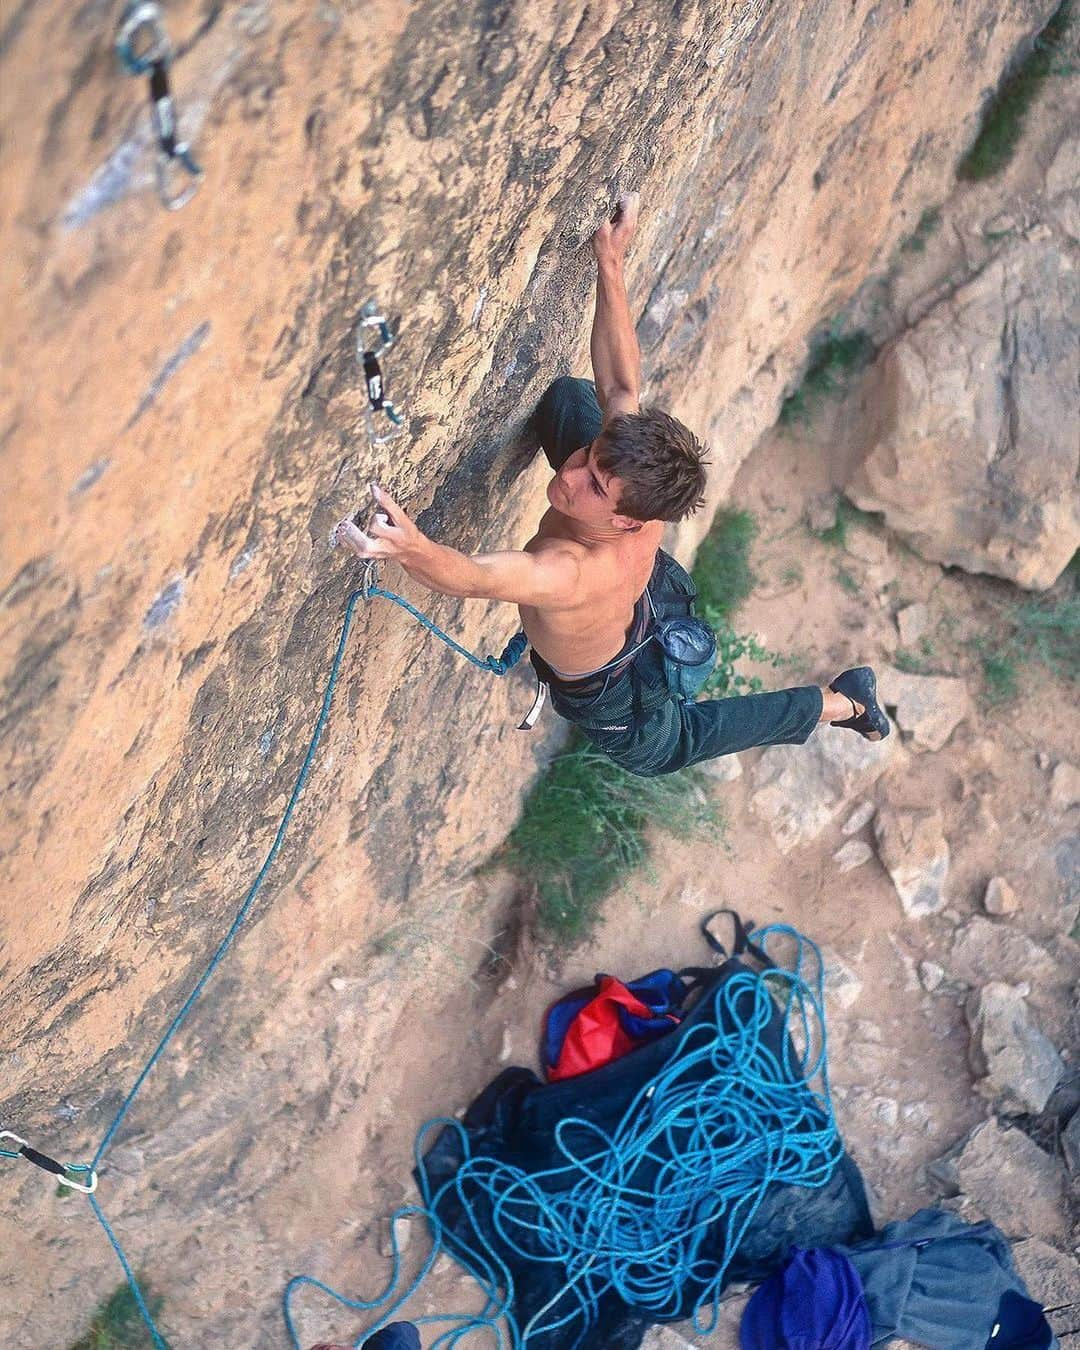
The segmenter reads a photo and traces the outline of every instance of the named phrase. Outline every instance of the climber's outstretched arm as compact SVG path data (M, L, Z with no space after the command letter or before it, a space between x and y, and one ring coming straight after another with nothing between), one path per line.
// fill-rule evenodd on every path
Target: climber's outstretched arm
M629 307L623 274L625 253L636 227L639 193L621 195L614 217L599 228L591 240L597 263L596 303L591 339L591 357L597 396L606 421L622 412L638 412L641 380L640 351Z
M380 512L366 531L360 530L352 520L343 520L336 528L336 538L363 560L394 559L415 579L436 592L462 598L484 598L546 608L559 608L577 604L580 585L580 550L574 545L549 547L537 554L521 551L469 555L436 543L423 534L396 502L379 488L374 489Z

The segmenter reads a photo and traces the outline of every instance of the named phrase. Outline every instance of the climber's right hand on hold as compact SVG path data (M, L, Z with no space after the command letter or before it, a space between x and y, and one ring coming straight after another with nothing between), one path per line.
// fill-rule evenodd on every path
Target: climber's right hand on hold
M594 253L599 263L611 262L621 265L636 228L641 194L635 191L621 194L614 213L610 220L604 222L594 234L591 241Z
M402 508L386 493L373 483L370 488L377 508L365 532L350 518L343 519L335 528L335 538L363 560L393 558L407 566L412 558L419 554L424 537Z

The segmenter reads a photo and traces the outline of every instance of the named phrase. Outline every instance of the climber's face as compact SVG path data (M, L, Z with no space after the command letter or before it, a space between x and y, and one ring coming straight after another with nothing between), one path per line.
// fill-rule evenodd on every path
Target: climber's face
M622 480L596 464L593 442L573 453L566 461L548 486L547 495L550 504L563 515L590 527L624 530L636 528L640 523L618 512L618 505L622 492Z

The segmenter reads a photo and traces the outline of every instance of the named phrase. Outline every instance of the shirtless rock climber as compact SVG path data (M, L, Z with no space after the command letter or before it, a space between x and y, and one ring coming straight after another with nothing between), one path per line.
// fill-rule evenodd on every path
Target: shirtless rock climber
M562 376L547 389L533 418L541 445L555 473L547 489L548 507L533 538L519 551L467 555L427 538L388 494L372 486L380 509L366 531L345 519L336 533L362 560L394 558L418 582L441 594L516 603L538 677L549 689L554 709L625 769L644 776L668 773L703 760L761 745L804 742L820 722L853 730L870 741L889 735L889 722L877 700L874 673L866 666L845 671L829 684L714 700L693 701L709 667L695 667L691 627L689 657L681 628L691 611L696 588L682 567L660 548L665 523L685 519L704 503L706 449L686 427L660 410L640 407L640 356L623 277L624 258L637 224L639 197L636 193L621 196L615 214L591 238L598 271L591 352L594 382Z

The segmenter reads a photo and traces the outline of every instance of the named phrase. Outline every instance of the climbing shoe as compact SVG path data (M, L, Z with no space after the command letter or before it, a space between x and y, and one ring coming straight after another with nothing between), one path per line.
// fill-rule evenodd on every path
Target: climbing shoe
M842 694L855 704L863 705L864 711L845 720L835 721L830 725L854 730L869 740L873 732L880 733L879 739L884 739L890 734L891 728L888 718L876 699L876 678L871 667L862 666L844 671L829 685L830 690Z

